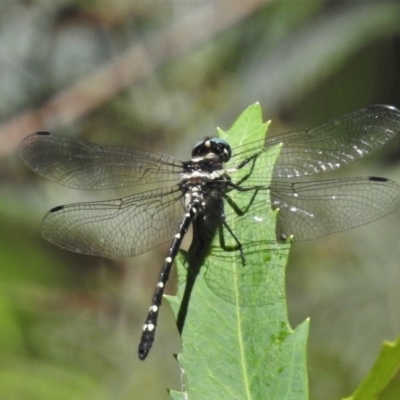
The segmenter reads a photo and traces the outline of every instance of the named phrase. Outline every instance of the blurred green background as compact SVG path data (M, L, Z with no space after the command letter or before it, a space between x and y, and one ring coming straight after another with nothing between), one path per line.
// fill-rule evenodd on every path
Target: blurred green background
M0 400L73 399L168 399L166 388L180 389L181 372L171 353L179 352L180 342L169 308L163 307L154 348L146 362L139 362L135 352L167 245L133 259L109 260L69 253L46 242L40 235L40 222L46 211L59 204L116 197L128 192L95 193L65 189L34 174L18 159L17 144L31 132L42 129L78 136L94 142L150 149L188 160L193 144L205 136L214 134L216 125L226 130L247 106L259 100L266 119L272 119L273 134L312 126L368 105L382 103L400 106L400 3L380 1L238 1L66 0L7 0L0 7ZM289 315L293 327L308 317L312 317L308 356L311 398L328 400L350 395L373 363L383 340L394 340L400 331L400 211L365 227L294 246L288 268L287 283ZM338 172L334 176L383 176L400 182L400 136L379 152ZM399 378L395 378L381 399L399 399ZM172 278L168 291L172 294L176 286Z

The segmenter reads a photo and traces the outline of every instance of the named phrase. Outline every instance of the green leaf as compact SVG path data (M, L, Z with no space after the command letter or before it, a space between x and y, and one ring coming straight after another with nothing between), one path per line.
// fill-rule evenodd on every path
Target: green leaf
M352 396L343 400L375 400L382 393L398 370L400 365L400 337L398 337L397 341L393 343L387 342L383 344L382 348L377 360L369 373L354 392Z
M277 244L275 238L276 213L271 210L269 195L267 188L274 163L279 153L280 145L260 154L254 165L250 162L239 171L230 173L233 182L238 182L252 170L265 171L265 182L260 182L265 188L258 191L253 199L254 191L231 191L228 195L241 210L252 204L241 218L226 203L225 210L227 223L244 247L245 266L237 249L226 250L221 248L219 234L215 235L210 253L200 271L192 291L182 335L183 351L178 357L182 371L182 388L189 399L244 399L295 400L308 398L305 349L308 331L308 320L293 331L288 322L285 295L285 280L284 273L290 245ZM242 146L238 151L250 150L254 141L264 139L268 124L262 122L261 108L258 103L246 109L228 132L219 131L221 137L233 147ZM180 257L177 263L180 283L177 297L168 298L176 316L184 294L185 278L189 270L187 259ZM224 229L225 246L236 246L233 237ZM182 393L171 392L172 399L182 399ZM229 167L236 165L234 153ZM240 186L247 186L245 179Z

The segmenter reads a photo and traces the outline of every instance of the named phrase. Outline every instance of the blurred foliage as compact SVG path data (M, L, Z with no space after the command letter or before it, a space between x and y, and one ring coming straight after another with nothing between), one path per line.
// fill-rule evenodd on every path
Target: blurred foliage
M216 125L226 129L247 106L259 100L274 134L319 123L373 103L400 105L399 53L400 5L397 1L251 1L253 11L241 10L236 1L179 1L119 0L111 3L103 0L17 0L0 2L0 121L19 121L24 110L38 110L61 92L67 91L78 81L87 81L100 67L109 66L130 48L139 45L147 51L146 74L67 125L56 122L41 128L81 136L102 144L116 144L151 149L187 159L192 145L204 136L214 134ZM144 364L136 360L136 348L165 248L130 260L111 261L71 254L46 243L39 235L41 216L54 205L119 195L114 193L89 193L63 189L32 174L17 157L17 143L31 131L8 131L0 140L0 311L0 399L167 399L166 387L179 389L181 372L170 353L179 351L178 337L168 307L164 306L154 350ZM400 212L363 228L294 246L288 270L287 286L292 327L310 316L309 370L311 399L331 400L350 395L372 365L384 340L394 340L400 330L400 319L398 311L400 274L399 269L400 249L397 242ZM399 154L400 137L377 154L340 172L351 176L382 175L400 182ZM193 27L158 52L163 61L157 63L150 45L152 38L165 36L170 29L177 28L185 18L193 22ZM399 379L393 381L386 399L399 398ZM96 99L96 87L91 92L73 99L78 107L83 100ZM210 13L200 29L196 25L205 9ZM188 40L210 34L204 42ZM181 45L185 50L174 52Z

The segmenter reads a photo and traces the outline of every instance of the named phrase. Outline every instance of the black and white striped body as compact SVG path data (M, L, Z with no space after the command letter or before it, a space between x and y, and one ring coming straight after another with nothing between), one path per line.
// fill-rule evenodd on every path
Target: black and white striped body
M224 162L228 161L231 155L231 151L229 146L224 140L213 138L215 139L207 139L197 144L194 148L192 154L192 159L188 162L184 163L184 172L181 177L180 189L184 195L186 211L178 228L174 239L169 249L168 254L164 262L154 294L151 306L145 322L138 350L138 355L139 359L144 360L147 356L151 348L154 341L159 311L165 287L170 275L174 260L181 246L184 237L187 232L192 221L197 217L204 218L207 213L208 206L212 197L215 198L222 197L228 186L229 178L223 166ZM220 215L223 219L222 201L216 203L221 205Z

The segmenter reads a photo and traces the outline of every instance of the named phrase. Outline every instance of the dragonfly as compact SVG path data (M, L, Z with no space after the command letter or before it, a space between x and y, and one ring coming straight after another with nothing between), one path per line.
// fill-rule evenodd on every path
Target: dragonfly
M144 361L154 342L159 312L165 288L176 256L191 224L197 220L216 219L218 226L223 228L233 241L242 263L246 263L246 244L241 241L239 233L232 230L226 220L226 208L232 208L238 219L242 217L228 196L234 191L255 197L259 191L268 191L270 196L270 208L279 210L276 227L276 243L309 240L369 223L390 213L400 207L400 185L390 180L379 177L336 179L305 182L297 178L333 171L349 164L381 147L400 132L400 111L393 106L373 105L348 114L313 128L282 134L242 145L232 149L226 140L208 137L195 144L189 161L180 161L173 157L155 152L123 147L103 146L74 137L42 131L31 134L22 141L19 148L20 156L33 171L64 186L75 189L101 190L151 184L157 187L117 199L87 202L56 206L45 215L41 228L43 236L52 243L73 252L113 258L136 256L164 243L171 243L161 269L138 347L138 358ZM266 171L257 167L257 159L278 143L282 147L273 169L271 182L267 184ZM223 274L214 274L208 282L211 289L226 301L231 301L230 294L223 290L224 282ZM257 222L257 210L268 205L250 201L246 210L247 220ZM249 172L245 179L235 180L235 173L247 168Z

